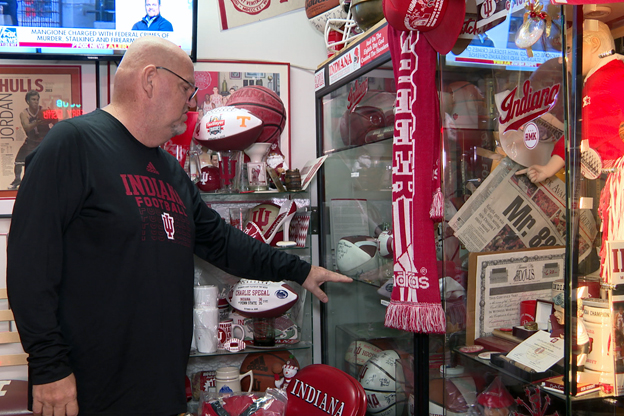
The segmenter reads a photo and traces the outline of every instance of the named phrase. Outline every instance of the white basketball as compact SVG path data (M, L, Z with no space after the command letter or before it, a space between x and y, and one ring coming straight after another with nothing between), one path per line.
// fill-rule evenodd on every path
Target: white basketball
M310 23L319 31L323 34L325 32L326 22L330 19L344 19L348 16L342 5L339 5L326 11L313 17L309 18ZM340 27L335 27L337 30Z
M378 247L375 239L367 236L351 236L340 239L336 248L336 261L339 271L344 274L351 277L356 277L364 273L375 269L379 267L378 256L377 258Z
M360 366L366 363L370 359L377 354L383 350L368 342L356 340L356 341L351 342L345 354L345 359L348 363L353 364Z
M367 397L367 412L371 414L386 416L393 416L398 414L396 403L404 400L404 394L400 393L404 391L404 379L399 354L393 350L386 350L377 354L363 365L359 375L358 380L363 387ZM397 398L397 390L400 394Z

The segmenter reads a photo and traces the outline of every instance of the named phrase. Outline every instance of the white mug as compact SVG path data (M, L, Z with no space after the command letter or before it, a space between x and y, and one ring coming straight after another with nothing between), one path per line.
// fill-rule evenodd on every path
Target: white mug
M233 323L233 319L229 319L220 322L218 328L218 349L224 349L224 344L230 339L234 337L239 339L244 340L245 335L245 331L243 326ZM236 329L240 329L241 333L240 337L236 337L234 333Z
M241 375L237 367L223 367L216 370L216 377L215 377L217 393L234 393L241 392L241 385L240 380L245 377L249 376L250 380L248 392L251 392L253 384L253 371L251 370Z

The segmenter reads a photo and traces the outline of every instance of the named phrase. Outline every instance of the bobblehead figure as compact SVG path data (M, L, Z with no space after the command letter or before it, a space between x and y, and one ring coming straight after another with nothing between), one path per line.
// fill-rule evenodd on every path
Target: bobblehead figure
M624 166L624 143L620 135L620 126L624 120L624 96L621 92L624 87L624 56L615 53L614 41L608 26L598 20L586 19L583 25L582 62L582 73L585 77L582 93L582 160L588 154L593 155L592 163L596 166L597 177L602 172L610 172L600 198L599 213L603 222L602 229L601 264L604 263L607 240L624 238L624 223L620 229L618 218L624 211L624 201L620 201L615 190L619 189L624 177L621 171ZM552 176L565 166L565 142L562 137L556 144L547 165L534 165L517 173L525 173L533 183L540 182Z

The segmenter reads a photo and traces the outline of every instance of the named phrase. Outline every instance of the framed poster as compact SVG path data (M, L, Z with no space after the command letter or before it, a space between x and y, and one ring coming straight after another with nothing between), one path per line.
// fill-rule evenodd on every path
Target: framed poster
M198 60L195 64L195 82L199 90L197 96L197 110L201 117L203 113L216 106L227 105L228 96L239 89L248 86L255 85L265 87L277 94L283 102L286 113L286 121L278 144L287 165L291 167L290 140L290 65L285 63L246 61L220 61ZM256 77L251 80L246 78L250 73Z
M0 150L1 154L0 197L15 196L23 177L24 159L42 140L51 127L60 120L75 117L82 114L81 66L39 66L1 65L0 70Z
M476 338L491 336L494 329L509 328L520 323L520 302L524 300L540 299L551 300L552 282L564 277L565 247L547 247L539 248L498 252L470 253L469 257L466 341L468 345L473 344Z

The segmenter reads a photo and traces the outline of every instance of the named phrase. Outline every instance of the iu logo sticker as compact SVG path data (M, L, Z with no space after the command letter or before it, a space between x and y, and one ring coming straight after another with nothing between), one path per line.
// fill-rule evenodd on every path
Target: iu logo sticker
M172 217L167 213L163 213L161 216L163 221L163 226L168 238L169 239L173 240L174 238L175 231L174 224L174 218Z
M262 207L257 211L253 212L252 216L252 220L259 226L263 228L264 227L266 227L269 223L269 218L271 213L263 207Z
M485 0L482 5L481 10L481 14L482 18L486 19L492 16L496 10L497 3L496 0Z

